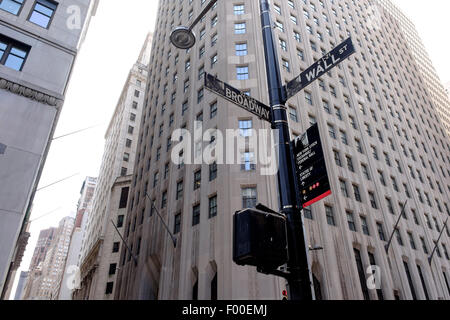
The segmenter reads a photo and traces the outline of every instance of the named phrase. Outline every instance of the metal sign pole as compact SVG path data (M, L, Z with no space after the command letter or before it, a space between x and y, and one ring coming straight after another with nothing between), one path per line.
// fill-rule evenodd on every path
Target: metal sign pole
M299 207L298 194L295 181L296 175L293 155L290 144L290 138L285 95L281 79L279 61L272 31L272 23L270 15L270 8L268 0L261 0L260 3L262 30L263 35L267 77L270 101L270 106L272 110L272 127L278 130L279 134L279 170L278 175L279 195L281 203L281 211L287 218L288 250L289 257L288 270L291 275L288 280L290 292L290 296L292 300L313 300L307 248L303 223Z

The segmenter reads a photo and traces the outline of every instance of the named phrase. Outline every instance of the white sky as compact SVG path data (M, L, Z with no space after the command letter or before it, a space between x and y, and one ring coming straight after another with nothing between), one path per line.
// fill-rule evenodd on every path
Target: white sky
M92 20L87 37L78 58L67 94L65 103L55 137L97 124L103 124L88 131L55 141L52 145L40 183L41 187L77 173L78 176L37 193L31 218L32 220L56 209L61 208L55 212L33 223L30 228L31 236L21 267L16 277L17 284L20 272L28 269L40 230L58 225L59 221L66 216L75 214L80 189L86 176L97 176L103 155L104 135L129 71L138 56L148 31L154 31L158 1L154 0L127 0L127 6L122 6L120 1L101 0L96 16ZM443 83L450 82L450 60L448 54L450 47L448 32L450 31L450 1L442 0L427 0L425 5L424 0L393 0L410 17L415 24L438 73ZM15 296L12 292L11 299Z

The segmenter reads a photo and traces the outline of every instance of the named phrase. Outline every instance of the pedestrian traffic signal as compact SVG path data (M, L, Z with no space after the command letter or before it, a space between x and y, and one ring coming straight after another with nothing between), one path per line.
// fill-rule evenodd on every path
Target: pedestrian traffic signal
M244 265L255 266L267 270L274 270L287 263L288 258L287 247L287 243L286 220L284 216L255 209L247 209L235 214L234 219L234 235L233 260L236 264L244 266Z

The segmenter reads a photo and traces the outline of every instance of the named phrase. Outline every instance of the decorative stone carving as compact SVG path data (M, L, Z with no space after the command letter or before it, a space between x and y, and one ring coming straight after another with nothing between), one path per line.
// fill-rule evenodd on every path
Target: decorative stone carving
M60 107L63 101L54 97L35 90L21 85L2 78L0 78L0 89L7 90L15 94L23 96L32 100L52 106L56 107Z

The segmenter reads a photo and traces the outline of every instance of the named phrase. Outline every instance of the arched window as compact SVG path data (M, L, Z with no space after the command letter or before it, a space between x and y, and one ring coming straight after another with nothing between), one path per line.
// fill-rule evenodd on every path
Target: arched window
M193 288L192 299L193 301L197 301L198 299L198 280L197 280L194 285Z
M321 284L317 277L313 274L313 283L316 300L320 301L323 300L321 288Z
M217 274L216 272L211 282L211 300L213 301L217 301L218 299L218 283Z

